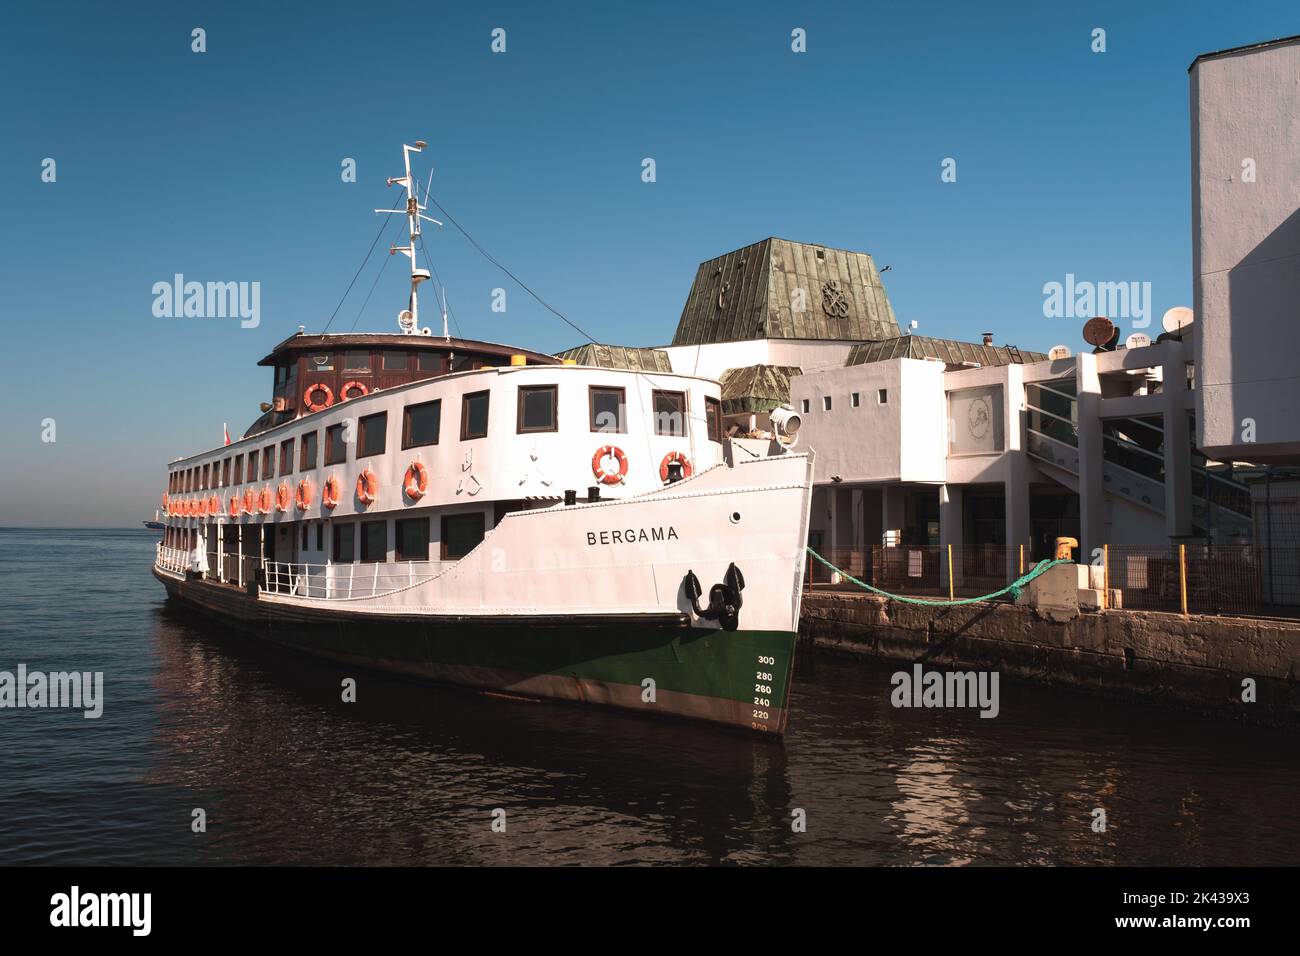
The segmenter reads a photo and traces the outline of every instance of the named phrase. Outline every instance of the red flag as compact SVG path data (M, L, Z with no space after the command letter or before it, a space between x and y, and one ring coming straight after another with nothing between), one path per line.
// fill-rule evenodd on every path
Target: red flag
M229 435L227 423L223 423L224 442L225 446L231 444L231 440Z

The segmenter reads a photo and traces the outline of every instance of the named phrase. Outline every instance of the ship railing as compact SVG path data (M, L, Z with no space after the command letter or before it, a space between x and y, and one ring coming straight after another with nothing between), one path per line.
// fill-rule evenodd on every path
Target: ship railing
M259 585L260 592L323 600L346 600L379 596L409 588L430 579L456 562L420 561L320 564L296 562L263 562L265 582Z
M192 565L191 554L188 550L171 548L156 544L157 552L156 565L161 569L177 574L184 574Z

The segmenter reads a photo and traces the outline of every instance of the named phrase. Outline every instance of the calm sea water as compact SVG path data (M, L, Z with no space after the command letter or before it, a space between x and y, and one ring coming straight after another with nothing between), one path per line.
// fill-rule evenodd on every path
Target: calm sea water
M106 708L98 721L70 711L0 710L0 863L85 864L554 864L558 863L937 864L1294 864L1300 861L1300 750L1293 735L1003 682L1000 717L983 721L973 712L895 710L888 704L889 671L825 657L804 657L785 742L767 742L703 727L663 723L557 704L527 703L390 680L259 647L168 608L150 572L154 535L141 531L0 531L0 670L103 670ZM359 702L342 704L339 689L343 676L359 677ZM1091 832L1091 810L1101 805L1109 815L1106 833ZM207 811L207 833L190 831L194 807ZM507 833L490 830L495 808L506 809ZM791 832L791 812L806 812L807 833Z

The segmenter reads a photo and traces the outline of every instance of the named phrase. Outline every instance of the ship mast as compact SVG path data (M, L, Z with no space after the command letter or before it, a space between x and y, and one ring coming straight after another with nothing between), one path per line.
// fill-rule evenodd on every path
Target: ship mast
M411 154L420 152L428 145L425 141L417 140L414 145L403 144L404 176L387 178L387 185L401 184L405 187L406 195L405 209L376 209L375 213L405 214L408 220L408 246L390 246L390 255L401 252L407 255L410 262L411 287L407 309L398 313L398 325L405 334L430 334L428 329L421 330L419 326L418 297L418 285L431 277L429 270L417 267L418 242L421 238L420 219L441 226L441 222L423 214L426 207L419 202L419 197L411 172ZM444 337L447 336L446 317L444 309Z

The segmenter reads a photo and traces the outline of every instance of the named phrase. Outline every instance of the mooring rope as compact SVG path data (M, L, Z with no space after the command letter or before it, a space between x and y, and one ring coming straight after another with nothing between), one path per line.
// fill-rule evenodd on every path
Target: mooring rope
M1041 560L1031 569L1004 588L983 596L952 600L915 598L888 592L861 581L836 566L810 547L805 550L818 561L850 582L869 591L898 602L918 605L949 606L967 605L992 600L1007 594L1011 595L1013 601L1017 598L1025 585L1047 571L1051 567L1061 564L1074 563L1072 559Z

